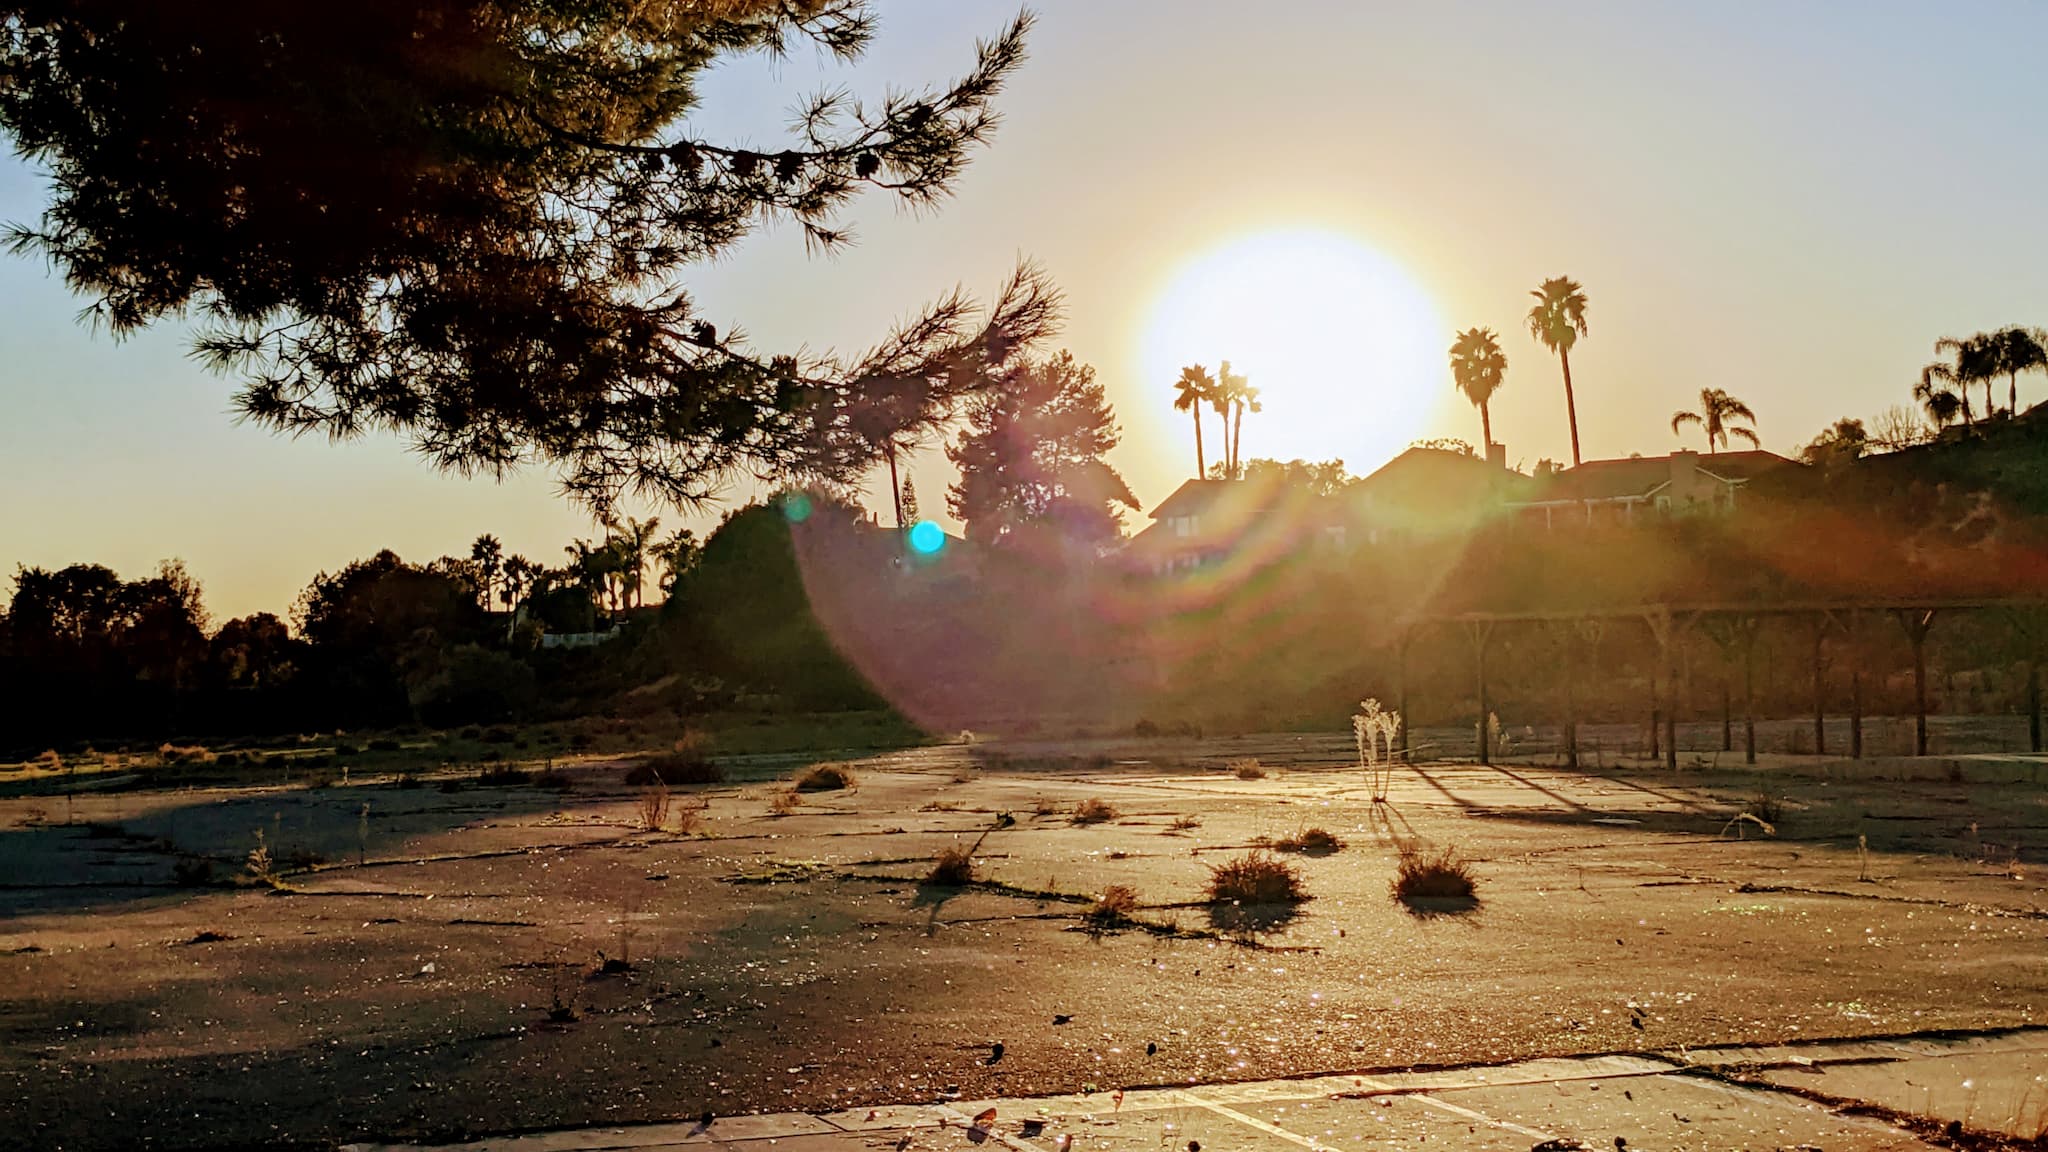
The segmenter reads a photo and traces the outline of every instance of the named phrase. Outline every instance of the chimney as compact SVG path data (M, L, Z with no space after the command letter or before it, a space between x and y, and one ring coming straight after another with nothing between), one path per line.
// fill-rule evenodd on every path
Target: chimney
M1497 442L1487 443L1485 455L1486 462L1494 468L1505 470L1506 464L1505 445Z

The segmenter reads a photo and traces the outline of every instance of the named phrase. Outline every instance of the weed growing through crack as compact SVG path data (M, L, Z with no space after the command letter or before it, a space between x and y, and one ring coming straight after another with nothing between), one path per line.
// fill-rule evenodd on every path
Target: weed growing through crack
M1172 833L1182 833L1191 831L1201 827L1200 819L1192 815L1184 814L1173 819L1168 825L1167 830Z
M1119 814L1117 810L1105 802L1097 798L1089 798L1078 803L1072 811L1070 818L1073 823L1079 825L1090 825L1109 822L1117 818Z
M856 778L847 766L840 764L821 764L812 767L795 780L793 787L797 792L821 792L848 789L855 786Z
M1308 898L1299 869L1293 864L1263 851L1253 851L1212 867L1206 898L1210 904L1234 904L1250 906L1270 906L1300 903Z
M976 869L971 846L955 844L942 849L938 854L924 882L934 887L960 887L973 883L976 878Z
M1059 810L1059 806L1051 800L1046 798L1039 798L1033 804L1033 815L1041 817L1055 815Z
M669 788L659 782L658 776L654 784L641 790L638 802L638 813L640 826L644 831L661 832L668 821L671 803Z
M1136 889L1127 885L1113 884L1105 887L1083 915L1084 922L1091 927L1101 929L1121 927L1131 923L1139 906L1139 897Z
M1382 709L1376 698L1368 698L1360 703L1361 711L1352 718L1353 733L1360 766L1367 774L1371 789L1371 799L1376 803L1384 803L1388 799L1396 740L1401 728L1402 718L1398 712Z
M1318 856L1330 855L1343 849L1345 843L1334 834L1318 826L1303 829L1287 837L1274 841L1271 846L1279 851Z
M1229 761L1225 766L1237 779L1246 781L1262 779L1268 775L1267 770L1257 758L1240 758Z
M801 802L796 790L777 790L772 794L769 804L770 815L777 818L791 815L800 809Z
M1402 847L1391 887L1393 898L1412 908L1470 907L1476 901L1476 878L1469 863L1460 857L1453 845L1432 851L1419 844L1410 844Z

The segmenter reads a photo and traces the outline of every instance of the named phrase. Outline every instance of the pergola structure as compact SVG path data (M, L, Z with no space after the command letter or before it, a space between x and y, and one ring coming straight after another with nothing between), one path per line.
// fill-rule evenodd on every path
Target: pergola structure
M1959 611L2048 609L2048 598L1971 598L1929 597L1763 602L1659 602L1605 608L1449 613L1412 619L1397 638L1397 706L1404 717L1409 714L1408 649L1426 628L1449 628L1463 633L1472 646L1481 729L1477 743L1479 763L1490 764L1487 657L1495 632L1505 626L1531 624L1565 631L1565 752L1569 766L1578 766L1578 636L1596 637L1601 629L1613 622L1641 622L1657 645L1658 657L1652 676L1651 755L1658 755L1659 731L1666 767L1676 769L1677 676L1673 657L1682 639L1695 628L1714 627L1723 646L1739 646L1744 673L1745 762L1756 763L1753 650L1760 624L1768 618L1805 618L1813 622L1815 750L1826 753L1826 643L1830 633L1856 637L1872 618L1889 615L1903 630L1913 652L1916 756L1928 754L1926 643L1938 614ZM1851 644L1850 755L1863 756L1862 670L1857 647ZM2037 671L2030 661L2028 689L2030 749L2043 750L2042 707ZM1409 753L1407 725L1400 730L1400 754L1405 761ZM1724 715L1724 742L1731 740Z

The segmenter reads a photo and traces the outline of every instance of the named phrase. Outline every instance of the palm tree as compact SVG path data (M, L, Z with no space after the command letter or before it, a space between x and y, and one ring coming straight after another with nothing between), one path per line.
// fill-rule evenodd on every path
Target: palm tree
M530 581L537 573L537 567L521 555L516 554L503 561L503 579L499 594L501 602L509 609L516 607L522 594L528 586Z
M665 596L672 597L679 582L695 563L700 551L693 530L679 529L669 537L651 546L650 553L662 567L659 585Z
M1489 401L1503 384L1506 360L1495 333L1489 328L1476 327L1459 333L1449 352L1455 387L1481 412L1483 437L1482 452L1489 455L1493 440L1490 429Z
M1207 475L1202 435L1201 410L1203 404L1212 402L1217 390L1216 382L1204 365L1192 365L1184 368L1176 384L1175 411L1192 412L1194 421L1198 460L1197 479Z
M2017 416L2017 374L2029 371L2048 371L2048 331L2009 326L1991 335L1989 339L1994 350L1997 369L2008 375L2009 391L2008 413Z
M623 530L616 533L617 553L619 557L622 592L628 597L630 606L636 608L640 606L646 564L659 524L659 518L650 518L643 523L628 516Z
M492 534L482 534L473 543L471 558L481 579L482 606L488 612L491 600L491 593L500 570L500 563L503 554L501 544Z
M1956 396L1965 425L1974 425L1975 418L1969 397L1969 387L1987 379L1991 371L1988 350L1974 337L1969 340L1943 338L1935 344L1937 353L1949 353L1952 359L1932 361L1923 368L1920 383L1914 390L1915 398L1925 403L1936 393L1945 393Z
M1228 413L1226 427L1227 452L1226 471L1230 478L1240 478L1242 418L1248 408L1254 414L1263 410L1259 400L1260 390L1249 385L1247 378L1241 374L1232 374L1229 361L1222 361L1219 366L1217 386L1221 401L1218 410Z
M1527 326L1532 336L1559 355L1562 368L1575 467L1582 462L1576 418L1575 400L1569 365L1569 353L1578 338L1587 334L1586 312L1588 301L1582 287L1567 276L1545 279L1539 288L1530 292L1539 301L1528 313Z
M1939 428L1944 428L1958 418L1963 413L1964 401L1956 392L1945 390L1934 390L1923 393L1919 387L1915 389L1916 396L1920 398L1926 412Z
M1700 424L1705 431L1711 456L1719 446L1726 446L1731 435L1747 440L1754 447L1760 447L1760 441L1753 429L1734 426L1733 422L1739 420L1754 424L1755 416L1747 405L1720 389L1703 389L1700 394L1700 408L1697 412L1681 411L1674 414L1671 424L1674 435L1686 424Z
M1952 355L1954 359L1945 378L1957 388L1964 398L1966 419L1969 419L1968 388L1980 384L1985 388L1987 419L1994 415L1992 384L2002 369L1999 347L1994 337L1980 333L1964 339L1945 337L1936 342L1935 351Z

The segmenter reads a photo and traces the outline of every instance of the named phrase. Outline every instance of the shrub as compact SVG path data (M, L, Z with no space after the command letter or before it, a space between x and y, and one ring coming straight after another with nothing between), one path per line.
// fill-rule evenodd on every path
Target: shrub
M813 767L798 778L794 784L795 790L801 792L819 792L839 790L854 787L855 775L843 764L821 764Z
M1138 738L1150 739L1160 737L1161 729L1157 723L1148 718L1141 718L1135 725L1133 729L1133 735Z
M1116 927L1130 922L1139 905L1138 893L1134 887L1119 884L1107 885L1096 900L1084 914L1084 920L1092 926L1103 928Z
M1405 905L1434 902L1471 902L1475 896L1475 879L1469 864L1458 856L1454 847L1447 846L1433 853L1418 844L1402 848L1392 888L1393 897Z
M509 765L493 764L483 769L477 780L478 785L498 787L524 786L531 783L531 777L527 772L515 766Z
M1116 819L1119 814L1115 808L1098 798L1089 798L1078 803L1072 813L1070 819L1076 825L1090 825L1108 822Z
M1345 845L1337 836L1320 827L1310 827L1275 842L1272 846L1282 851L1311 855L1329 855L1341 850Z
M1299 870L1295 865L1261 851L1253 851L1219 865L1212 865L1207 897L1209 903L1266 906L1301 903L1308 898Z
M925 880L926 884L945 887L959 887L972 883L975 879L975 865L970 846L955 844L941 850Z
M411 702L420 720L435 727L514 720L527 715L539 700L534 674L524 662L506 653L474 645L461 645L451 650L441 668L411 689ZM484 737L490 743L510 743L511 733L495 728Z
M625 780L628 785L644 785L659 782L670 785L723 783L727 778L726 770L706 754L701 738L687 736L677 742L671 751L648 756L628 771Z
M1268 772L1257 758L1241 758L1229 761L1226 766L1238 780L1254 780L1266 778Z

